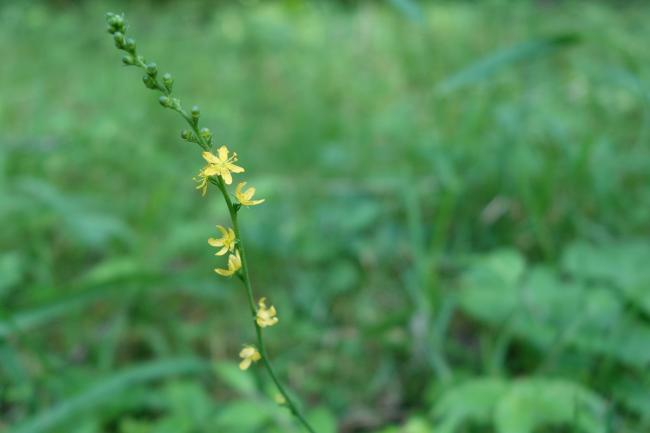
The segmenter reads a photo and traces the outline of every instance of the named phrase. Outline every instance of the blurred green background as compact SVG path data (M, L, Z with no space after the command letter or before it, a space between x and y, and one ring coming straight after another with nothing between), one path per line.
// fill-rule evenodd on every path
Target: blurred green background
M0 6L0 332L0 431L90 433L300 432L285 409L273 403L274 390L260 367L241 374L236 365L239 348L255 339L242 289L236 282L217 278L211 269L221 264L205 241L228 218L215 189L203 200L191 179L203 164L198 148L180 140L181 119L161 108L134 68L123 68L104 24L105 11L124 12L142 54L176 77L176 92L187 106L198 103L218 142L237 150L250 182L267 203L241 213L255 290L277 306L281 322L266 334L278 373L296 394L319 433L650 432L650 32L650 6L646 2L484 1L252 1L4 2Z

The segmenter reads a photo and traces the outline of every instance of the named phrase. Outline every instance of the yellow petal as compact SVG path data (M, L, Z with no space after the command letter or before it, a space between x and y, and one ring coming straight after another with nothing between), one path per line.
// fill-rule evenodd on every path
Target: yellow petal
M229 249L229 247L224 245L215 255L220 256L224 255Z
M246 358L240 362L239 365L240 370L244 371L248 369L250 366L252 362L253 361L249 358Z
M224 245L224 241L223 239L209 238L208 241L209 245L213 246L214 247L220 247Z
M215 164L219 163L219 159L213 154L211 152L205 151L202 154L202 156L207 162L211 164Z
M235 193L237 196L241 195L242 188L246 185L246 182L240 182L237 186L235 192Z
M231 277L234 272L234 271L218 268L214 269L214 270L216 273L225 277Z
M225 170L224 169L221 173L221 176L226 184L229 185L232 183L232 177L229 171Z
M229 151L227 147L224 145L225 146L221 146L218 150L218 159L221 161L219 162L224 162L228 160L228 155Z
M239 354L240 357L243 358L249 357L254 354L256 349L253 347L248 345L243 347Z
M240 173L245 172L245 169L243 167L235 165L236 164L231 163L227 163L226 165L227 169L234 173Z
M256 190L254 187L250 187L252 188L247 189L242 195L247 201L251 199L254 195Z
M215 165L216 166L209 166L203 169L203 174L206 176L213 176L221 173L221 168Z

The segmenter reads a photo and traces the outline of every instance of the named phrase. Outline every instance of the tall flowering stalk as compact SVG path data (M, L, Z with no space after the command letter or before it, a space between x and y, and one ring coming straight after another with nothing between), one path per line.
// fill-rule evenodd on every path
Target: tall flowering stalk
M205 164L194 179L198 183L197 188L205 196L210 185L216 186L224 198L229 214L232 227L216 226L222 237L208 239L208 244L218 249L215 256L228 256L225 268L216 268L215 272L221 276L228 278L235 276L242 282L246 291L253 324L255 328L257 345L245 345L239 354L241 360L239 368L246 371L253 364L261 361L282 397L277 400L289 408L291 412L309 432L316 433L291 398L275 374L266 349L263 336L263 328L274 326L278 321L276 307L267 305L266 297L261 297L256 303L250 280L248 263L239 227L238 214L242 207L257 206L265 201L261 199L253 199L256 188L250 187L245 189L246 182L238 182L234 192L234 201L229 192L229 188L233 182L233 176L245 172L244 168L238 165L238 155L222 145L213 153L213 134L208 128L199 126L200 110L194 105L189 112L183 108L180 100L173 93L173 77L168 72L159 76L157 65L152 62L148 62L138 53L135 40L126 36L126 24L122 14L107 13L108 32L113 36L116 47L125 53L122 59L124 65L137 67L144 70L143 83L149 89L160 92L159 102L165 108L171 109L181 115L191 128L181 131L181 139L199 145L203 150L202 154Z

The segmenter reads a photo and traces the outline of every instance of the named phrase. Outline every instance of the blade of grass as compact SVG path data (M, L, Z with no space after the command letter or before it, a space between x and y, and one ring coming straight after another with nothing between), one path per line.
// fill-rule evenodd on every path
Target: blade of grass
M51 431L63 423L92 410L114 399L117 394L128 391L132 387L167 377L183 374L194 374L209 371L209 363L195 358L178 358L151 362L121 371L96 383L83 392L59 403L27 420L10 431L14 433L39 433Z
M535 60L537 58L552 54L561 49L570 47L579 42L579 36L574 33L566 33L529 41L500 50L480 59L467 67L445 79L436 86L436 93L441 96L445 96L457 90L469 85L475 84L488 78L503 69L518 63Z

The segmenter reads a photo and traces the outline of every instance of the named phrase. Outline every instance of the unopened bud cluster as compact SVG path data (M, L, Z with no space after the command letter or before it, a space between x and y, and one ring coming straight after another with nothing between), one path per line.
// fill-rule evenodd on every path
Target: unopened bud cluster
M122 63L127 66L135 66L144 70L142 81L145 87L152 90L157 90L163 94L159 97L159 102L162 107L177 111L186 119L193 129L181 131L181 138L186 141L198 144L205 150L209 150L212 146L213 140L212 132L207 128L199 128L200 110L198 106L193 106L188 114L182 107L181 101L172 95L174 80L170 73L165 73L160 76L157 64L153 62L147 62L144 57L138 54L136 41L126 35L126 24L122 14L108 13L106 17L109 32L113 37L116 48L124 52Z

